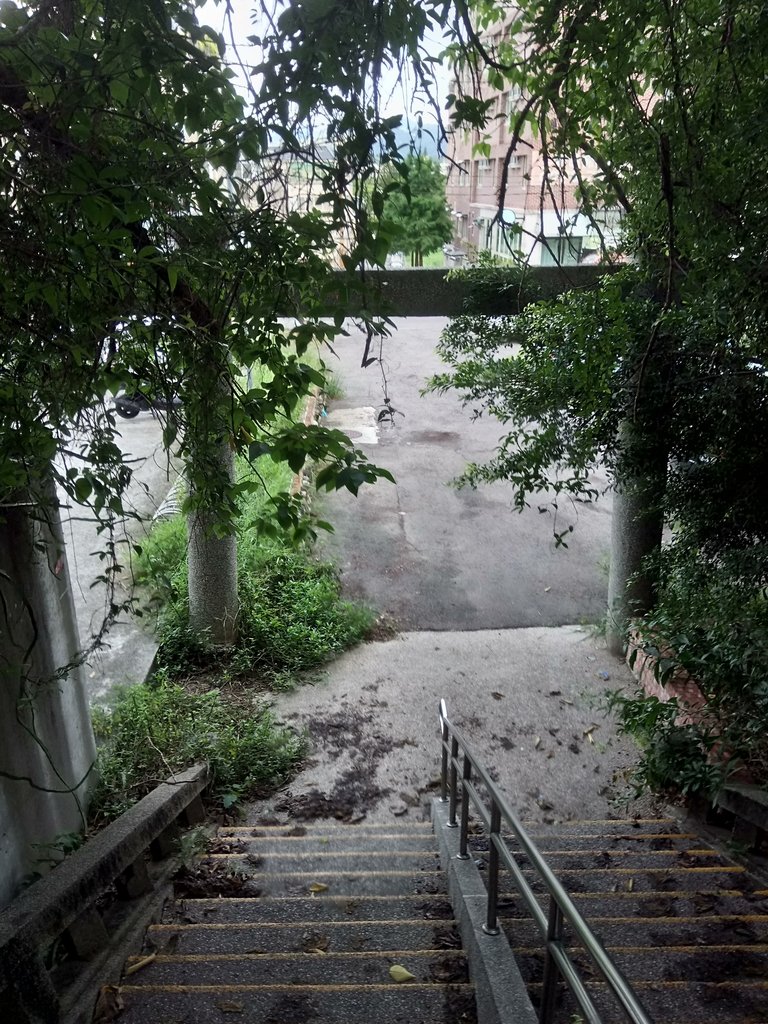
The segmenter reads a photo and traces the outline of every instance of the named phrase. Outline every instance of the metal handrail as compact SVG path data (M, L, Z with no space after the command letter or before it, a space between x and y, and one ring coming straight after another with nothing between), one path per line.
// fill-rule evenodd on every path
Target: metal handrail
M554 1014L558 977L564 978L589 1024L604 1024L563 941L564 920L567 920L615 997L628 1020L635 1024L653 1024L651 1019L637 997L631 985L594 934L487 772L481 765L461 731L449 721L445 699L439 706L441 741L441 801L450 803L448 827L460 827L458 858L468 860L468 829L469 805L472 804L489 833L489 857L487 877L487 915L483 931L490 935L498 934L498 884L500 861L511 874L518 890L544 939L546 953L540 1015L540 1024L551 1024ZM501 833L503 821L507 825L544 886L549 897L549 913L545 914ZM477 777L487 792L489 808L472 778ZM462 793L460 823L456 819L459 789Z

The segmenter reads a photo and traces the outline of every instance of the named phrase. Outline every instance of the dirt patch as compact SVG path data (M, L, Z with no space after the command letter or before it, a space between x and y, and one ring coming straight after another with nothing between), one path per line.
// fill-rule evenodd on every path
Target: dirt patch
M446 1011L448 1020L462 1024L477 1024L477 1017L474 997L462 989L448 989Z
M436 984L465 984L469 982L468 962L463 954L445 955L437 962L429 966L429 980Z
M400 628L395 620L390 616L386 614L380 614L366 632L365 636L365 640L369 642L382 641L387 641L392 639L400 632Z
M376 727L375 700L369 709L358 710L347 707L308 722L311 743L321 763L347 758L350 764L339 772L331 789L326 792L314 786L302 794L289 793L275 805L275 810L298 820L332 818L349 823L359 822L364 819L369 809L392 793L391 788L381 786L377 781L377 768L383 757L395 749L417 744L409 738L394 738Z
M269 1013L264 1020L264 1024L302 1024L316 1019L319 1015L318 1007L305 996L281 996L273 1011Z
M433 944L435 949L462 949L462 944L461 935L455 927L444 925L437 925L434 929Z
M215 861L208 859L202 859L189 866L182 866L174 878L174 896L178 899L197 899L215 897L227 898L254 897L260 895L260 890L254 886L247 872L236 870L227 861Z

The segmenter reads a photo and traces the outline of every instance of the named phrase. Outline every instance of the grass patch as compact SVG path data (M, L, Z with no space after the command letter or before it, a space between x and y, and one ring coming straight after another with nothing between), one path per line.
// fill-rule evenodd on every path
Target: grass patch
M174 772L182 770L197 762L207 762L212 772L212 793L226 809L241 799L258 797L288 779L301 761L305 741L290 729L276 725L269 711L258 707L234 713L232 705L217 689L195 694L161 674L154 682L123 689L112 709L94 709L94 730L99 741L98 783L89 808L92 822L100 825L116 818Z
M257 473L267 487L241 495L238 540L238 581L240 604L237 644L228 652L214 651L216 670L220 679L247 678L253 683L281 690L288 687L295 673L321 665L365 637L374 619L372 612L341 599L338 576L331 563L316 561L307 547L293 548L286 542L261 537L251 525L263 515L269 503L267 491L284 490L290 485L291 471L265 457L253 469L244 463L238 465L238 474ZM158 663L175 678L212 670L212 656L204 638L191 632L188 619L187 538L185 519L181 515L157 525L143 544L135 565L135 580L142 585L156 614L159 643Z

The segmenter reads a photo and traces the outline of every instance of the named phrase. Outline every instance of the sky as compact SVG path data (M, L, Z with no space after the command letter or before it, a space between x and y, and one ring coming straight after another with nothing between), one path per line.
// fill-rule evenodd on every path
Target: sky
M198 10L198 19L201 24L207 24L223 34L227 45L226 59L238 73L242 83L242 74L236 63L237 55L245 66L256 62L258 55L256 48L247 41L250 35L259 34L252 18L254 3L250 0L229 0L232 11L231 20L226 17L227 4L223 1L208 0ZM389 117L399 113L410 117L413 122L418 113L423 112L425 121L433 121L435 117L427 112L424 101L415 96L415 82L406 67L404 76L400 79L395 69L385 72L382 84L382 98L384 102L384 114ZM446 66L438 77L437 86L439 100L443 106L448 89L449 74ZM426 51L436 56L445 45L441 38L434 35L426 40Z

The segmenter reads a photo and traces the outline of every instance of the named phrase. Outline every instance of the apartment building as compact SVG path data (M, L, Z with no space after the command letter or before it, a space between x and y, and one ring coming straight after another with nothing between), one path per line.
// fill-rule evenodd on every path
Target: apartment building
M597 261L599 252L601 232L611 246L615 241L619 227L617 211L605 211L597 228L580 212L577 196L578 179L572 163L544 153L540 141L527 129L511 154L512 125L523 100L519 90L494 91L486 80L481 98L493 100L490 123L485 131L455 131L449 138L445 168L447 178L446 195L454 220L454 247L466 253L488 250L504 259L521 258L533 266L572 265ZM496 48L506 29L495 26L494 34L486 33L483 40L491 51ZM589 159L580 158L579 174L587 181L596 169ZM506 185L502 206L500 202L503 181ZM483 145L483 153L477 150L478 143ZM459 83L467 90L468 82Z

